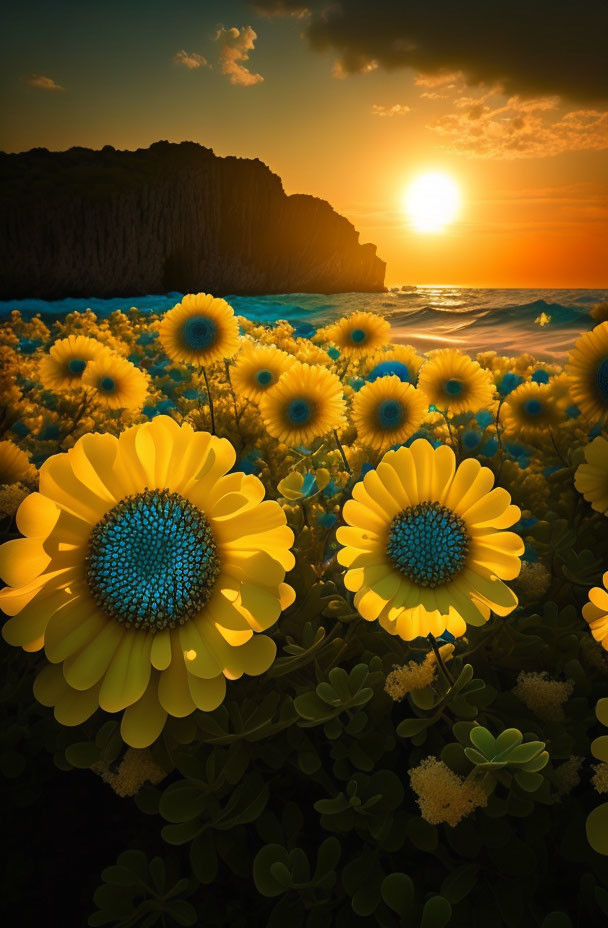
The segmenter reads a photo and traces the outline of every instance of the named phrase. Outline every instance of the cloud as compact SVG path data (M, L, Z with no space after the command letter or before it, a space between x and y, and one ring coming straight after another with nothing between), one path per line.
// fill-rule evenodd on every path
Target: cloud
M251 0L250 4L258 15L266 17L283 17L288 16L299 19L307 18L310 14L309 5L298 0L271 0L257 2L257 0Z
M372 114L381 117L386 117L403 116L410 112L411 108L404 104L399 104L397 103L392 105L372 104Z
M571 0L559 3L552 0L511 0L507 3L482 3L477 0L436 0L430 5L427 0L341 0L338 4L324 0L310 0L305 4L311 15L304 31L313 49L336 53L343 73L363 72L371 60L387 70L409 67L428 75L461 70L468 85L501 85L508 95L539 96L555 94L586 105L608 101L608 68L606 62L608 27L608 3L604 0ZM254 7L271 15L301 14L304 8L303 0L250 0Z
M203 67L208 67L209 63L205 57L195 52L189 53L184 50L180 50L173 58L173 62L189 70L193 70Z
M58 84L55 80L49 77L41 75L33 75L26 80L29 86L46 91L64 91L65 89L62 85Z
M242 63L249 60L249 53L254 47L257 35L251 26L226 28L222 26L218 30L214 40L220 44L219 57L222 73L229 77L230 83L240 86L252 86L265 80L260 73L253 73Z
M554 156L568 151L599 150L608 149L608 112L592 108L567 109L558 96L525 99L516 95L506 99L495 89L482 94L455 96L452 102L452 111L439 117L427 126L441 141L441 147L470 157L509 160L521 158Z

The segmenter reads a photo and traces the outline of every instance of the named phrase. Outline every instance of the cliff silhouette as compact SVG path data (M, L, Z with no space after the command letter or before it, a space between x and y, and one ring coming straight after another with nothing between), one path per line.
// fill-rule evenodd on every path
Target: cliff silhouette
M177 145L162 141L135 151L117 151L109 145L98 151L77 147L61 153L39 149L17 154L0 153L0 297L4 299L31 298L56 299L71 296L105 297L174 291L253 294L291 292L383 291L385 263L377 257L374 244L359 244L359 232L325 201L308 195L285 195L280 178L259 160L217 156L209 149L187 141Z

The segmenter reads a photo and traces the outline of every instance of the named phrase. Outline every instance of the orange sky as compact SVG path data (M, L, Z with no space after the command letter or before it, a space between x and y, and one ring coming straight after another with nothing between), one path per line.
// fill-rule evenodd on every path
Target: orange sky
M558 97L510 97L482 84L472 88L457 74L437 83L408 67L342 77L333 53L318 54L303 41L301 19L259 17L249 4L233 1L206 5L189 0L180 5L180 16L170 16L163 3L146 5L146 17L110 0L101 17L84 8L77 17L67 0L51 4L29 1L14 11L10 39L0 65L4 121L0 143L7 152L42 146L57 150L73 146L138 148L162 138L172 141L192 140L213 148L217 154L260 158L282 177L287 193L308 193L325 198L359 228L362 241L372 241L387 264L387 284L445 284L492 287L606 287L608 283L608 114L598 105L565 102ZM440 234L414 232L402 211L403 192L416 176L431 169L448 173L461 188L462 206L458 220Z

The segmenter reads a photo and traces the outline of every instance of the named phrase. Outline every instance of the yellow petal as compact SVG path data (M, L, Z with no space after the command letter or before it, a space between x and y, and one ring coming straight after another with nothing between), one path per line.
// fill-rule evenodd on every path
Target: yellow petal
M124 627L112 619L108 619L101 632L78 653L66 659L64 666L64 675L69 685L78 690L88 689L98 682L104 675L125 632Z
M121 724L121 736L128 745L135 748L144 748L149 746L160 736L166 720L167 713L160 704L158 698L158 674L153 674L144 695L135 703L125 709Z
M195 704L192 699L188 685L188 674L185 667L184 657L181 651L174 649L172 662L168 668L160 673L158 688L158 696L160 704L167 713L176 717L185 717L195 710Z
M19 507L16 517L17 528L22 535L33 538L46 538L53 528L60 514L60 510L54 502L38 492L34 492L25 498Z
M20 538L5 542L0 548L0 576L8 586L19 587L29 583L42 573L50 563L50 557L45 551L42 543L39 539L27 538Z
M153 635L138 629L127 629L123 636L104 675L99 694L101 708L109 712L117 712L134 703L143 696L147 688L151 673L150 654Z
M165 670L171 662L172 650L171 632L168 628L153 635L150 656L150 660L153 667L158 670Z
M213 710L221 704L225 696L226 688L226 679L221 673L219 676L212 679L201 679L194 676L188 675L188 685L192 699L198 709L208 712Z
M99 706L99 686L95 686L85 691L77 691L70 688L60 698L55 706L54 714L57 721L66 726L75 726L81 724L93 715Z
M88 598L76 597L66 603L54 613L47 626L45 638L45 651L48 658L52 663L59 663L79 651L93 640L103 629L107 621L106 617L99 613L93 601Z
M40 672L35 679L33 689L34 695L38 702L47 707L55 706L61 697L67 692L69 688L64 678L61 666L59 665L47 664Z

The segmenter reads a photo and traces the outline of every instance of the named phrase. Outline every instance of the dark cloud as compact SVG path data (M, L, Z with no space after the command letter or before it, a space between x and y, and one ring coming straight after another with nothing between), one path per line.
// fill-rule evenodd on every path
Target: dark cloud
M506 93L525 95L557 94L581 102L608 101L608 1L604 0L443 0L344 0L338 3L320 0L251 0L255 9L268 15L302 15L306 7L310 13L305 30L310 44L318 50L336 52L342 72L355 73L368 70L371 61L388 70L407 66L429 75L449 71L462 71L468 83L501 84Z

